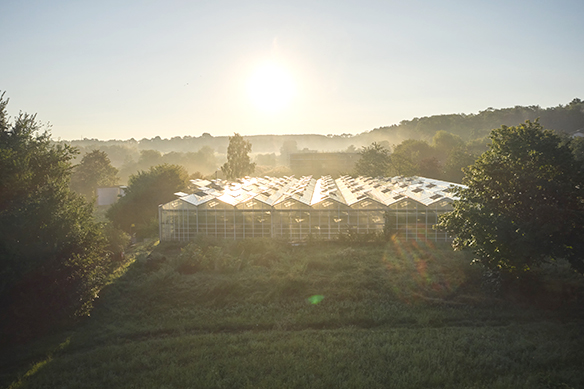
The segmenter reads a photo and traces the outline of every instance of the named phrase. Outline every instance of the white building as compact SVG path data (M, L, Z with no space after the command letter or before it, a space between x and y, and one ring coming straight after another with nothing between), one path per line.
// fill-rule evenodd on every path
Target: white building
M123 196L125 193L126 186L117 186L113 187L98 187L96 190L97 201L97 206L101 206L110 205L116 202L118 198Z

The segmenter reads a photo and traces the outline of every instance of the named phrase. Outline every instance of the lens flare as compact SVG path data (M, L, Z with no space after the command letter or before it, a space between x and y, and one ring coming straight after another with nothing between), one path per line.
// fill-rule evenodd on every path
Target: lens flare
M322 295L314 295L310 297L307 300L309 303L314 305L320 303L324 298L324 296Z

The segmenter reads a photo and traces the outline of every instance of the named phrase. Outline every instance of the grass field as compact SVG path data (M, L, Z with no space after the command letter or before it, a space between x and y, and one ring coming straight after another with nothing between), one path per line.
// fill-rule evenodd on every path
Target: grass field
M313 242L300 247L273 240L223 242L206 240L182 249L178 244L163 244L140 248L127 271L103 290L91 316L72 328L2 352L2 384L12 388L422 388L584 388L584 317L578 300L563 302L551 297L554 283L538 283L533 289L499 292L488 287L481 268L471 264L468 255L453 252L448 246L393 241L385 244L353 242Z

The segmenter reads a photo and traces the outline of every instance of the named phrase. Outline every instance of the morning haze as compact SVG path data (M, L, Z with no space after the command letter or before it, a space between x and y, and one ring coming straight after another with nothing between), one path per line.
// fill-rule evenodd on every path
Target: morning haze
M47 3L8 2L0 13L0 31L11 38L1 45L5 57L12 60L0 63L0 87L11 97L10 113L15 116L21 107L52 124L53 139L135 139L210 134L214 136L278 134L357 134L417 117L458 113L475 114L490 107L538 106L551 107L564 104L581 95L584 85L580 64L584 61L579 39L584 33L581 17L584 5L571 1L529 3L521 1L499 2L354 2L241 2L231 1L185 3L177 1L80 4L69 0Z
M583 388L584 384L584 101L583 1L306 1L56 1L48 2L3 2L0 8L1 53L0 82L0 388Z

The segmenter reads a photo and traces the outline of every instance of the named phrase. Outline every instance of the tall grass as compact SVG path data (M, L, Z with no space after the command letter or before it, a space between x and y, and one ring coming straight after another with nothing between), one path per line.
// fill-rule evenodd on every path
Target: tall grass
M126 272L101 292L100 301L90 318L73 332L60 335L70 337L66 345L53 351L49 358L40 355L27 376L25 369L12 387L138 387L143 388L206 387L384 387L407 388L432 387L519 388L584 386L584 348L582 315L571 305L557 305L554 309L512 301L483 287L483 273L466 254L453 252L447 245L409 242L313 242L298 247L281 241L256 239L233 242L203 239L187 245L165 242L137 255L137 259Z

